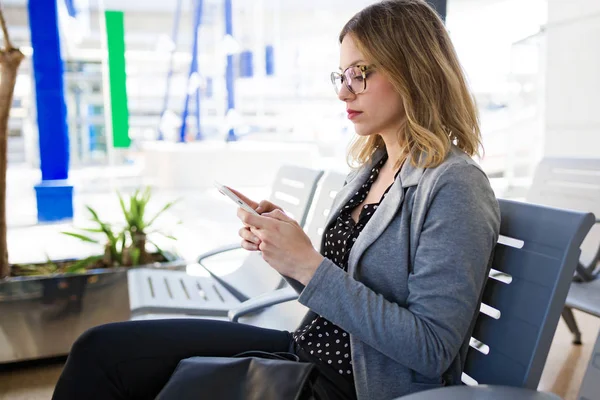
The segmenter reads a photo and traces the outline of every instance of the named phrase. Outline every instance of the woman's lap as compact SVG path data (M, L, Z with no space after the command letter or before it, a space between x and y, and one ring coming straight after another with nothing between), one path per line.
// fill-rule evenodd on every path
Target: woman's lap
M242 324L204 319L168 319L162 320L132 321L105 325L93 328L83 334L74 345L62 375L56 387L53 399L57 400L74 398L99 399L135 399L154 398L167 381L181 359L196 356L231 356L244 351L259 350L270 352L291 350L291 337L288 332L260 328Z

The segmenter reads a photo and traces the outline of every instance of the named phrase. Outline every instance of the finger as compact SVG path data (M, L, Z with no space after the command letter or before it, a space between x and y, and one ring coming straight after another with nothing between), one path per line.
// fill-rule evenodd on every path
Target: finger
M259 245L261 241L260 240L257 236L252 233L249 228L241 228L239 231L239 236L246 241L256 245Z
M259 214L266 213L270 212L276 209L280 209L282 208L266 200L262 200L259 204L256 210Z
M255 251L259 250L259 245L254 244L244 240L241 243L241 247L249 251Z
M253 227L249 227L250 233L257 237L260 242L259 244L263 242L264 240L264 236L266 233L267 232L263 230L259 230L258 228Z
M272 218L264 217L259 215L255 215L248 212L241 208L238 208L237 215L240 220L245 224L249 226L254 227L261 229L267 228L272 226L274 222Z
M262 214L263 217L266 217L276 219L281 221L290 222L294 222L294 220L288 216L281 210L279 208L268 213Z
M230 190L241 199L245 202L252 208L256 210L259 204L256 202L250 199L238 191L226 186L229 190Z

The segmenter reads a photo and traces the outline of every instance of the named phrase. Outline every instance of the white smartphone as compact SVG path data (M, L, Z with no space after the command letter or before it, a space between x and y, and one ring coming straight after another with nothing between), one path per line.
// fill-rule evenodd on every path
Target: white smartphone
M255 215L259 215L255 210L241 199L225 186L214 180L214 185L221 193L235 202L238 206L247 211Z

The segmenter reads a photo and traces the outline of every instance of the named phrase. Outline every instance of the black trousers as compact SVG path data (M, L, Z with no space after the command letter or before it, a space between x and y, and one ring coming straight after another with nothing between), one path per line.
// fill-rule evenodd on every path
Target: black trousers
M261 328L223 321L196 319L167 319L163 320L132 321L102 325L88 330L74 344L54 392L52 400L92 399L154 399L169 379L180 360L194 356L217 356L228 357L245 351L256 350L271 352L289 351L294 352L293 340L289 332ZM321 371L327 376L328 393L335 399L351 399L355 397L353 386L342 378L320 367Z

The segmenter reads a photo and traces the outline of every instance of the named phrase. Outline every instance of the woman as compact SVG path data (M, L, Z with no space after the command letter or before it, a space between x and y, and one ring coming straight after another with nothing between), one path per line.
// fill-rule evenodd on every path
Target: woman
M294 351L302 360L315 363L329 380L329 392L338 399L390 399L417 391L460 382L464 359L499 228L499 207L485 175L470 157L480 148L480 134L476 111L447 32L435 12L422 0L391 0L371 5L352 18L341 31L340 72L331 74L338 96L345 104L358 136L349 155L357 165L335 200L319 253L315 250L299 225L271 203L246 200L262 215L256 216L239 209L238 214L245 226L239 231L244 249L260 252L269 265L285 276L300 295L298 300L311 310L294 334L218 321L198 320L139 321L105 325L89 330L76 342L55 391L54 399L83 398L121 399L152 398L159 392L180 360L192 356L230 356L247 350Z

